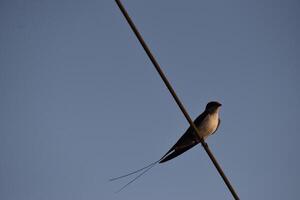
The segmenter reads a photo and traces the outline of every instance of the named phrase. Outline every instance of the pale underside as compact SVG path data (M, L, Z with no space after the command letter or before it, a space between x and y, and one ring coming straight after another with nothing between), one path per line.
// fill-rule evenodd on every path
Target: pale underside
M205 139L210 135L215 132L218 126L219 120L219 112L216 112L212 114L208 114L205 118L201 124L198 128L199 128L199 135L201 139L203 137Z

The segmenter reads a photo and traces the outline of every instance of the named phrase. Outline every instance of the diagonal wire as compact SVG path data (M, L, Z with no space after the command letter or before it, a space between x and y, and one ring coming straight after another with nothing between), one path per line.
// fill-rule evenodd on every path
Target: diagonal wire
M233 187L224 173L211 151L207 143L205 142L203 138L199 138L199 131L198 129L195 125L178 97L175 92L168 80L164 74L158 63L152 54L148 46L147 45L139 32L128 14L126 10L120 1L121 0L115 0L119 8L126 19L129 25L139 41L157 71L168 89L179 107L182 112L192 128L193 128L196 134L197 139L198 138L206 152L210 158L219 173L235 200L239 200L239 198Z

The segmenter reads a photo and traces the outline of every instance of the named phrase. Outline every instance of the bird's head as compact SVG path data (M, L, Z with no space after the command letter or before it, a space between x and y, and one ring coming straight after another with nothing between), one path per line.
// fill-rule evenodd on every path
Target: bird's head
M217 112L222 105L222 104L216 101L211 101L213 102L209 102L206 106L205 110L209 112L209 113L213 113Z

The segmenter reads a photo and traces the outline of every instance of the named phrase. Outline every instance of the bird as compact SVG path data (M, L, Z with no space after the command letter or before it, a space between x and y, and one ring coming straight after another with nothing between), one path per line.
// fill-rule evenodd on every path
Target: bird
M216 101L212 101L207 104L205 109L203 113L202 113L194 120L194 124L195 124L199 131L199 135L195 132L193 128L190 126L177 142L173 145L167 153L160 159L159 163L163 163L172 159L180 155L186 151L190 149L196 145L200 142L199 138L203 138L205 140L208 136L213 134L216 132L220 125L221 120L220 119L219 114L220 108L222 104Z
M175 158L176 157L182 154L196 145L203 139L205 141L209 135L213 135L217 131L219 127L221 122L219 114L220 109L222 104L216 101L212 101L206 104L205 110L193 121L199 131L196 133L194 129L190 126L174 145L158 160L140 169L134 171L130 173L114 178L110 179L110 181L114 181L134 174L141 172L141 173L121 188L118 192L122 190L126 187L144 174L157 164L160 163L164 163Z

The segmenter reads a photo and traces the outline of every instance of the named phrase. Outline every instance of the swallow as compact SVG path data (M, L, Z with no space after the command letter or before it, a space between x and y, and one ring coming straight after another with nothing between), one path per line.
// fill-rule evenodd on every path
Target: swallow
M193 128L190 126L177 142L170 149L160 160L159 163L163 163L172 159L180 155L186 151L190 149L196 145L200 142L199 138L203 138L204 140L210 135L214 134L217 130L220 125L221 119L220 121L219 112L221 105L219 102L214 101L208 103L203 113L198 116L194 121L194 123L198 129L199 131L199 135L197 135Z
M194 121L194 123L198 129L198 135L194 130L191 126L190 126L175 144L158 160L140 169L125 175L110 179L112 181L119 179L141 172L141 173L121 188L118 192L122 190L126 187L144 174L148 171L158 163L163 163L168 161L182 154L196 145L200 143L201 139L206 140L207 137L217 132L221 122L219 114L220 108L222 104L216 101L212 101L207 104L205 109Z

